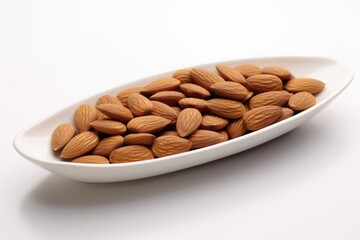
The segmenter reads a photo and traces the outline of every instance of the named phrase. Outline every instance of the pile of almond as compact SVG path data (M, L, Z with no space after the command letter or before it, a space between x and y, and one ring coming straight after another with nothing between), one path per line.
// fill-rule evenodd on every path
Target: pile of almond
M260 129L290 117L294 114L309 108L316 103L315 94L319 93L325 86L323 82L310 78L295 78L288 69L278 66L267 66L263 68L252 64L243 64L233 67L221 64L216 64L217 73L198 68L179 70L173 73L172 77L163 77L155 80L145 86L126 89L120 92L116 96L106 95L98 99L95 105L85 104L78 106L74 114L74 124L65 123L58 126L53 132L51 144L53 151L59 151L61 159L77 163L99 163L103 164L133 162L167 156L205 147L226 141Z

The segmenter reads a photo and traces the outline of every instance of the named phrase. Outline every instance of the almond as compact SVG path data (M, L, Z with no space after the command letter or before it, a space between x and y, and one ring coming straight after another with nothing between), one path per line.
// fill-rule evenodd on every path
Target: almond
M293 116L293 110L292 110L289 108L282 108L282 113L280 117L277 121L278 122L286 119L292 116Z
M240 71L236 70L233 68L229 66L222 64L218 64L217 63L216 68L220 76L226 80L229 81L235 82L241 84L245 84L246 81L244 76L242 75Z
M294 93L301 92L308 92L312 94L316 94L323 90L323 89L325 86L325 84L321 81L316 79L310 78L295 78L290 80L289 80L285 86L285 89L290 92Z
M276 76L272 75L264 74L262 74L258 75L254 75L246 79L246 87L251 91L258 93L270 91L278 91L282 90L283 85L281 79Z
M244 105L240 102L232 100L219 98L214 98L216 99L207 100L206 105L210 111L220 116L225 118L236 119L240 118L244 115L245 111L245 109Z
M111 163L120 163L133 162L137 161L153 159L154 157L151 151L146 147L138 145L130 145L132 146L127 146L118 148L116 149L111 153L109 158Z
M206 100L202 99L194 98L184 98L179 101L179 103L180 107L184 109L185 108L195 108L199 110L200 112L204 112L207 111Z
M109 160L105 157L97 155L84 155L86 156L79 157L72 160L71 162L78 163L83 163L100 164L110 164Z
M97 111L97 120L107 119L111 119L109 117L104 114L98 109L96 109Z
M97 108L100 112L109 117L112 119L127 123L129 121L134 117L132 113L128 108L115 104L101 104L97 106Z
M128 97L128 103L127 105L128 107L135 116L140 116L149 115L153 109L153 106L150 100L144 96L138 93L130 93Z
M83 155L89 152L94 149L99 142L99 137L94 132L88 131L84 131L86 132L82 132L70 140L65 146L62 151L60 155L61 158L69 159L70 158L75 158Z
M156 80L148 84L142 89L141 93L149 95L155 94L155 93L163 91L170 91L174 90L178 88L181 82L178 79L170 77L163 77L161 78Z
M261 106L263 107L254 108L245 113L243 118L245 125L245 126L248 130L252 130L255 131L270 125L276 122L280 117L282 113L282 108L278 106Z
M180 137L174 136L161 136L157 138L156 138L152 147L152 151L153 153L156 157L163 157L172 155L189 151L190 150L192 146L192 142L186 139Z
M147 133L136 133L134 134L129 134L124 137L124 145L135 145L150 146L152 145L155 139L155 137L153 134Z
M124 138L122 136L118 135L114 136L113 136L102 139L95 148L92 152L92 154L97 155L108 157L113 150L122 146L124 142Z
M192 83L193 81L190 74L190 69L182 69L175 71L172 76L172 77L177 79L182 83L180 84L187 83Z
M105 133L111 135L121 135L125 133L126 131L126 126L122 123L117 121L111 120L97 120L90 123L90 124L92 127L100 132Z
M177 105L179 100L186 97L183 93L175 91L164 91L156 93L150 97L151 100L158 101L162 102L170 106L175 106Z
M292 75L290 71L287 69L283 67L277 66L267 66L263 68L261 72L263 74L268 74L276 76L280 78L281 80L286 81L290 80Z
M160 131L170 124L171 120L159 116L149 115L147 116L137 117L128 122L127 127L130 132L135 133L155 133Z
M205 99L209 98L211 95L211 93L209 91L202 87L196 84L188 83L184 84L181 84L179 88L181 89L179 90L187 96L187 97L191 97Z
M206 89L210 91L210 86L213 84L217 82L223 82L225 81L223 78L216 74L205 69L193 68L190 72L191 76L195 83Z
M261 74L261 68L259 66L252 64L241 64L237 66L234 69L238 71L246 78L250 77L251 76Z
M181 111L181 108L177 107L170 107L177 112L178 115Z
M101 97L97 100L96 105L97 106L101 104L114 104L122 106L122 104L117 97L116 97L109 95L105 95Z
M189 140L192 142L192 149L196 149L205 147L216 144L222 142L223 142L224 138L223 135L217 132L208 130L197 130L196 132L191 135L188 139Z
M228 135L227 131L223 130L217 132L222 135L223 139L222 143L223 142L224 142L228 140L229 139L229 135Z
M229 121L223 118L217 116L209 115L204 115L202 118L201 127L202 129L211 130L215 131L220 130L227 126L229 123Z
M170 131L166 131L162 132L160 136L179 136L178 132L174 130L168 130Z
M230 123L227 127L227 129L226 129L230 139L236 138L243 135L247 132L247 130L245 126L244 122L242 118L235 120Z
M311 107L316 104L316 98L311 93L307 92L299 92L290 97L288 104L291 109L295 111L302 111L307 109Z
M62 124L55 128L55 129L53 132L51 140L51 146L54 151L56 151L62 148L73 138L76 133L76 130L74 126L70 124L64 123L66 124Z
M249 106L250 108L254 108L269 105L281 106L285 105L288 101L290 97L290 93L289 95L286 91L268 91L270 92L266 92L258 94L251 98L249 102Z
M230 99L238 100L243 101L248 98L249 94L251 94L250 96L252 96L252 95L247 88L240 84L235 82L228 81L226 82L220 82L216 83L211 86L211 91L217 94L218 96Z
M161 102L155 101L151 101L153 105L153 109L152 114L154 115L163 117L171 120L171 124L172 124L176 123L179 113L168 105Z
M199 127L202 121L202 116L199 110L198 110L194 108L186 108L180 112L176 125L176 129L179 134L181 137L185 137L190 135L196 131Z
M132 87L134 88L130 88L123 90L122 91L118 93L116 97L117 97L124 107L127 107L128 96L132 93L140 93L140 92L142 89L142 87Z
M78 131L78 132L82 132L87 131L91 128L90 123L91 122L96 120L98 115L97 109L93 106L89 104L82 104L76 108L74 116L75 122L75 126Z

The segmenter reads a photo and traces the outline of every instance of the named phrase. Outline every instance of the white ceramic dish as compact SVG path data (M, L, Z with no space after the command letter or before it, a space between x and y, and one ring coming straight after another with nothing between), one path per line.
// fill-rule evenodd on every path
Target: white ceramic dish
M260 58L236 60L223 63L232 66L242 63L253 63L261 66L272 65L280 65L289 69L297 76L318 78L326 83L326 88L317 96L318 102L315 106L290 118L260 130L226 142L208 147L158 159L129 163L105 165L87 164L82 164L63 162L50 150L50 140L53 129L61 123L71 122L74 110L80 103L95 103L98 98L105 94L115 95L122 89L137 86L141 86L161 76L169 76L173 72L168 72L129 83L85 99L66 108L35 125L20 132L14 140L14 147L22 156L39 166L56 174L75 180L85 182L114 182L131 180L149 177L167 173L191 167L219 159L251 148L273 139L294 129L321 111L341 92L348 86L354 76L351 69L331 59L307 57L274 57L270 58ZM214 64L206 64L198 67L215 70Z

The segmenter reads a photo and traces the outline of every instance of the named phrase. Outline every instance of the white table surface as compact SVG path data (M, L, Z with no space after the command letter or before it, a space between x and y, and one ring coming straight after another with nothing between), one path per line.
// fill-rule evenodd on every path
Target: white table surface
M360 107L360 85L358 79L360 66L359 7L358 1L223 1L41 1L1 0L0 5L0 79L1 83L0 166L0 239L312 239L360 239L360 148L359 139ZM107 184L87 184L71 181L50 173L30 163L16 153L12 145L13 138L22 129L75 101L126 82L158 73L197 64L252 57L292 55L330 57L349 64L354 69L355 78L351 85L325 110L297 130L256 148L212 163L167 175L131 182Z

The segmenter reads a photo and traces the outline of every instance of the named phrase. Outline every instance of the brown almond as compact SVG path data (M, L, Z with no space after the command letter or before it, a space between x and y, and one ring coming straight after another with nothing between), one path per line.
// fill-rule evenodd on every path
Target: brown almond
M252 64L241 64L237 66L234 69L238 71L246 78L250 77L251 76L261 74L261 68L259 66Z
M194 108L185 108L185 109L181 111L178 117L176 125L176 129L179 134L181 137L185 137L190 135L196 131L199 127L202 121L202 116L199 110L198 110Z
M97 106L97 108L100 112L109 117L112 119L127 123L129 121L134 117L132 113L128 108L115 104L101 104Z
M312 94L316 94L323 90L323 89L325 86L325 84L321 81L316 79L310 78L295 78L290 80L286 83L285 88L286 90L293 93L302 92L308 92Z
M202 121L200 127L203 129L217 131L222 129L228 125L229 123L229 121L223 118L217 116L209 115L205 115L202 117Z
M162 102L170 106L175 106L177 105L179 100L186 97L183 93L176 91L164 91L156 93L150 97L150 101L151 100Z
M160 136L179 136L178 132L174 130L170 130L162 132Z
M254 108L245 113L243 118L245 126L248 130L252 130L255 131L270 125L276 122L280 117L282 113L282 108L278 106L261 106L263 107Z
M122 123L118 121L111 120L107 120L97 120L90 123L90 124L92 127L100 132L105 133L111 135L121 135L125 133L126 131L126 126Z
M217 132L222 135L223 139L223 142L227 141L229 138L229 136L226 130L222 130Z
M62 151L60 155L61 158L69 159L70 158L75 158L83 155L93 150L99 142L99 137L94 132L88 131L84 131L86 132L82 132L70 140L65 146Z
M153 159L154 157L151 151L146 147L138 145L131 145L129 146L121 147L114 150L110 155L109 159L111 163L122 163L133 162L137 161Z
M222 64L218 64L217 63L216 68L220 76L226 80L229 81L235 82L241 84L245 84L246 81L244 76L242 75L240 71L236 70L233 68L229 66Z
M245 113L245 109L244 105L240 102L232 100L220 98L217 98L209 100L206 103L207 108L212 112L220 116L225 118L236 119L241 118L244 114Z
M87 155L85 156L79 157L72 160L71 162L78 163L83 163L100 164L110 164L109 160L105 157L97 155Z
M96 105L97 106L101 104L114 104L122 106L122 104L117 97L109 95L105 95L101 97L97 100Z
M124 138L122 136L116 135L117 136L113 136L102 139L95 148L92 152L92 154L97 155L108 157L113 150L122 146L124 142Z
M283 106L287 103L290 97L290 93L289 95L286 91L271 91L267 92L264 92L256 95L249 100L249 106L250 108L254 108L268 105Z
M160 116L171 120L171 124L172 124L176 123L179 113L168 105L158 101L151 101L153 105L153 108L152 115Z
M131 112L136 116L142 116L151 114L152 109L153 111L153 106L150 100L144 96L138 93L130 93L128 97L128 103L127 105Z
M177 79L182 83L180 84L188 83L192 83L193 81L190 74L190 69L182 69L175 71L172 76L172 77Z
M177 107L170 107L177 112L178 115L181 111L181 108Z
M153 145L151 150L156 157L163 157L172 155L189 151L190 150L192 146L192 142L186 139L180 137L174 136L161 136L157 138L156 138Z
M228 82L220 82L216 83L211 86L211 91L221 97L230 99L243 101L248 98L250 93L252 97L252 95L247 88L246 88L242 85L236 82L226 81Z
M179 106L184 109L187 108L195 108L199 110L201 112L206 112L208 110L206 104L207 101L203 99L193 98L184 98L179 101Z
M215 144L220 143L224 141L224 139L223 135L217 132L208 130L197 130L197 131L190 136L189 135L188 141L189 139L192 143L192 149L196 149L205 147L210 146Z
M187 97L191 97L205 99L209 98L211 95L211 93L209 91L202 87L196 84L188 83L184 84L181 84L179 88L181 89L179 90L187 96Z
M152 145L156 137L152 134L148 133L137 133L133 134L127 134L124 138L124 145L135 145L150 146Z
M261 72L263 74L268 74L276 76L280 78L281 80L286 81L290 80L292 75L290 71L287 69L283 67L277 66L267 66L263 68Z
M316 103L316 98L311 93L307 92L298 92L290 97L288 104L291 109L295 111L302 111L307 109L315 105Z
M135 133L155 133L160 131L170 124L171 120L159 116L151 115L147 115L149 116L145 116L137 117L128 122L127 127L130 132Z
M293 110L292 110L289 108L282 108L282 113L280 117L277 121L278 122L286 119L291 117L292 115L293 117L293 112L294 114Z
M246 87L251 91L258 93L270 91L278 91L282 90L283 85L281 79L276 76L267 74L262 74L258 75L254 75L246 79Z
M132 93L140 93L140 92L142 89L142 87L135 87L131 88L125 89L118 93L116 97L117 97L124 107L127 107L128 96Z
M54 151L56 151L62 148L73 138L76 133L76 129L73 125L65 123L64 123L55 128L55 129L53 132L51 140L51 146Z
M235 120L230 123L227 127L227 129L226 129L230 139L236 138L243 135L247 132L247 130L245 126L244 122L242 118Z
M78 132L82 132L87 131L91 128L90 123L91 122L96 120L98 115L97 109L92 105L88 104L82 104L76 108L74 115L75 126L78 131Z
M216 74L207 70L198 68L192 68L190 72L191 76L195 83L208 90L209 92L210 90L211 85L217 82L221 82L225 81L223 78Z
M146 85L141 91L141 93L148 95L150 95L154 94L158 92L165 91L169 91L176 90L179 86L181 82L178 79L170 77L163 77L161 78L156 80Z

